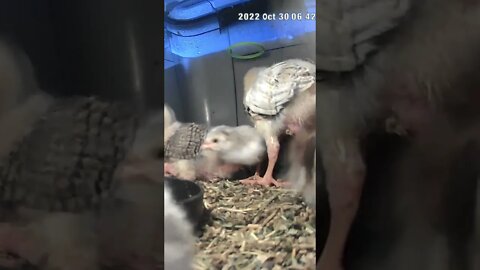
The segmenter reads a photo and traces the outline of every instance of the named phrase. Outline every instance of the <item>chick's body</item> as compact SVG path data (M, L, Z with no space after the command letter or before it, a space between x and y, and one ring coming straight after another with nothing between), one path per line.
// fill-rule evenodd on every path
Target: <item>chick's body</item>
M273 65L267 68L253 68L246 73L244 80L244 105L246 110L258 131L263 137L266 142L269 160L267 170L263 178L257 180L257 174L251 179L241 181L246 184L257 183L264 185L279 184L273 177L273 170L277 160L280 147L278 137L285 132L293 134L304 128L304 126L315 113L315 81L316 75L315 64L310 62L298 59L291 59Z
M202 146L202 155L203 161L208 172L214 172L217 176L224 177L229 176L243 166L252 166L260 162L265 153L265 144L262 137L253 127L246 125L235 127L231 127L223 125L212 128L208 133Z
M198 178L197 160L200 152L200 148L205 138L207 131L207 127L204 125L193 123L181 123L176 121L173 110L169 108L167 109L168 115L165 114L165 152L164 175L173 176L187 180L194 180ZM171 119L167 119L168 116Z
M200 152L200 148L205 138L207 131L207 127L204 125L193 123L186 123L179 125L175 132L171 136L167 142L165 146L165 155L167 159L172 160L188 160L195 159Z
M199 176L197 170L197 161L200 151L200 147L205 137L207 130L206 126L193 123L183 123L178 125L165 146L165 154L166 162L164 167L166 175L173 175L179 178L187 180L194 180Z

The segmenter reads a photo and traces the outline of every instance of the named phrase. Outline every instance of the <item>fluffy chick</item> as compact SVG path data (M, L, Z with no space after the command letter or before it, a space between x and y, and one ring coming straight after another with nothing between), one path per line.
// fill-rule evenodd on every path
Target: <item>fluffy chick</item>
M203 160L207 165L207 172L212 173L220 177L227 177L240 168L244 166L250 166L258 164L264 156L266 149L264 141L261 135L253 127L246 125L235 127L222 125L213 128L208 132L204 141L201 147Z
M181 123L176 120L175 112L166 104L164 108L164 120L165 126L164 141L166 150L165 155L164 171L165 175L179 178L187 180L193 180L199 178L227 178L237 171L243 166L248 166L258 163L265 152L265 148L262 138L256 130L249 126L230 127L222 125L208 130L206 126L194 123Z
M164 174L168 176L174 176L181 179L189 180L193 180L198 177L197 168L197 161L200 151L200 147L204 140L207 132L207 127L203 125L194 123L181 123L176 121L175 112L167 105L165 105L164 110L165 131L164 136L165 155L164 170Z
M252 69L247 72L244 78L244 106L259 133L263 136L267 144L268 160L268 165L266 173L262 178L258 179L258 172L250 179L242 180L242 183L249 184L259 184L268 186L272 184L277 186L282 185L273 178L273 171L277 161L280 148L278 137L283 133L294 134L302 129L306 118L315 113L315 101L316 75L315 64L310 62L298 59L291 59L275 64L269 67L257 67Z

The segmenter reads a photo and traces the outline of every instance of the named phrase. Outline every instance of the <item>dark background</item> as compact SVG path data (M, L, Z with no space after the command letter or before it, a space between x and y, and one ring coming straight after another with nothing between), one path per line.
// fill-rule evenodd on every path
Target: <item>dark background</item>
M85 94L94 94L108 98L119 99L133 99L149 107L163 107L163 30L162 23L163 1L104 0L0 0L0 35L10 38L26 51L33 63L41 86L44 91L60 95Z

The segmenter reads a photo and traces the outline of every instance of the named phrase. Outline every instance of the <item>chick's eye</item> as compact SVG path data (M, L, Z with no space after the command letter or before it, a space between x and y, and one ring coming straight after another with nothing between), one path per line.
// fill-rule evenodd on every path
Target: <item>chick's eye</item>
M213 139L212 141L213 143L217 143L218 141L218 139Z

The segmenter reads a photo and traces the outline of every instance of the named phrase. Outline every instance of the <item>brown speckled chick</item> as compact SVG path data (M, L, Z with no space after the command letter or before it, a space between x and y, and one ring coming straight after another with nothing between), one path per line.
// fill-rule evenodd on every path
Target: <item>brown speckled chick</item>
M205 138L207 131L207 126L194 123L181 123L177 121L174 111L169 106L165 104L164 110L165 134L164 132L165 148L165 156L164 173L168 176L174 176L181 179L190 180L194 180L199 176L197 172L197 159L199 155L201 145Z
M283 133L294 134L303 128L304 123L308 117L315 113L316 68L314 63L298 59L290 59L273 65L269 67L261 67L253 68L246 73L244 80L244 106L259 133L263 136L267 146L268 160L268 165L266 173L263 177L258 177L258 171L253 177L241 181L246 184L259 184L268 186L272 184L277 186L281 184L273 178L273 170L277 161L280 147L278 137Z

